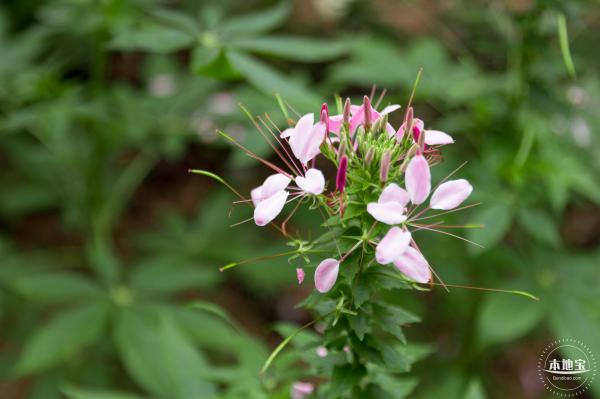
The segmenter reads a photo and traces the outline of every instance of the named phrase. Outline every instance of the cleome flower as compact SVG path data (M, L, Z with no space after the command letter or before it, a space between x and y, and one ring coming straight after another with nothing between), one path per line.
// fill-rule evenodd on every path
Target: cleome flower
M473 189L466 179L443 181L432 190L431 169L440 159L440 147L455 142L451 136L439 130L427 130L423 121L413 117L413 107L407 107L402 123L397 130L387 121L390 114L401 109L400 105L388 105L379 112L366 95L361 105L354 105L347 99L337 115L329 116L329 105L323 104L316 122L313 113L300 116L290 127L280 132L272 122L259 118L262 125L255 123L285 166L278 166L255 155L242 147L247 154L259 160L276 172L251 191L250 199L254 209L254 223L259 226L273 225L287 237L296 248L293 258L304 258L309 265L314 264L309 255L329 252L330 256L318 262L314 271L314 286L319 293L326 293L334 288L345 262L358 247L375 263L393 266L408 283L426 284L432 281L432 268L420 250L413 236L415 231L425 230L453 235L442 230L445 226L441 223L426 225L418 222L437 215L422 216L427 212L456 210L470 195ZM311 209L320 209L333 247L315 249L323 243L309 243L299 238L293 238L287 234L285 226L302 203L309 204ZM324 172L315 166L329 162L337 172L331 176L332 184L328 184ZM287 204L297 202L279 226L276 221ZM352 237L357 241L342 253L340 241ZM303 267L296 267L296 276L299 284L303 284L305 272ZM351 230L351 225L363 232L358 236L339 232Z

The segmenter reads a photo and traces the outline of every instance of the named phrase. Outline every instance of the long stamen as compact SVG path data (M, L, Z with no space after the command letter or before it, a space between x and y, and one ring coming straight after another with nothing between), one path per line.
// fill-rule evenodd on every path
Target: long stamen
M447 211L433 215L428 216L420 218L415 218L410 220L410 222L420 221L425 220L452 213L462 210L474 207L483 204L480 202L478 203L472 204L457 208Z
M300 168L301 168L305 169L300 161L297 160L288 150L287 144L286 146L284 142L284 141L279 138L274 132L271 134L275 135L275 139L277 140L281 147L283 149L289 160L294 166L295 170L298 171L298 174L302 175L301 171L300 173ZM265 117L269 123L273 126L274 129L279 130L277 126L272 120L268 114L265 114ZM297 167L299 163L300 167Z
M448 293L449 292L451 291L449 289L439 275L437 273L433 267L428 263L427 264L427 265L429 269L435 277L436 278L440 281L440 283ZM419 247L415 240L411 238L411 242L418 251L422 253L422 252ZM434 284L433 280L432 282L431 280L430 284Z
M286 148L275 133L259 115L257 118L263 125L267 130L275 139L279 145L280 148L284 150L284 151L287 156L287 158L283 156L283 154L273 145L269 141L269 143L273 149L280 158L293 173L302 174L297 166L293 161L293 159L288 152ZM268 118L267 114L264 115Z
M419 228L422 229L431 231L451 236L477 246L481 248L486 248L480 244L477 243L460 236L447 232L427 227L420 226Z
M223 132L217 129L217 133L231 142L243 151L249 156L259 161L275 171L284 175L289 178L294 178L290 174L284 171L284 170L270 162L262 158L251 151L241 144L236 140L230 136Z

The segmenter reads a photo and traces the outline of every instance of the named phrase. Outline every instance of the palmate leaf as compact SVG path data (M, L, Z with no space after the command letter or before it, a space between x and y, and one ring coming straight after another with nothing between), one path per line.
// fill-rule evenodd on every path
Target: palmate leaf
M209 374L209 367L202 355L166 314L155 312L144 313L139 309L122 309L117 319L115 333L115 341L122 360L128 372L137 383L149 392L160 397L178 399L184 399L193 397L212 398L216 393L215 386L206 380L205 376Z
M300 62L317 62L330 60L339 57L348 51L348 47L344 41L330 41L310 38L290 36L265 36L263 37L253 37L237 39L228 43L232 48L269 55L271 55Z
M286 20L291 10L291 2L285 1L280 1L277 5L269 9L259 11L252 13L248 13L244 15L231 17L220 26L221 31L228 34L239 34L258 33L270 30L279 26Z
M253 85L264 92L273 94L278 93L291 104L301 113L313 109L315 104L319 104L321 99L318 95L310 92L300 84L252 56L243 52L235 51L228 51L228 57L233 66Z
M99 337L106 323L110 307L109 302L95 302L90 304L74 308L64 312L53 319L47 324L36 331L27 341L23 352L14 369L15 375L23 375L38 372L48 368L64 360L95 340Z
M39 301L55 303L83 300L99 299L106 295L100 287L90 280L73 273L59 272L50 273L46 272L34 272L30 274L20 276L12 280L9 284L18 293L31 301Z

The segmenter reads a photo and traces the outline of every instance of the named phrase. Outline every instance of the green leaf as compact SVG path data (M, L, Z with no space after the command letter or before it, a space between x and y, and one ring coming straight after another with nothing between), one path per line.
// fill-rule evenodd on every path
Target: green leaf
M44 370L68 358L86 345L91 343L99 337L106 323L109 312L109 304L99 302L68 310L59 315L31 335L25 345L24 350L15 367L15 372L19 375L35 373Z
M341 366L335 367L332 374L331 385L326 397L329 398L336 398L341 397L351 390L355 386L359 385L360 381L367 371L361 366L353 367L350 365Z
M556 223L548 214L540 210L523 208L519 212L519 223L529 234L542 243L555 247L559 246L561 240Z
M512 217L512 213L511 208L506 204L502 203L498 203L487 206L482 205L482 208L474 212L470 220L470 224L483 224L485 227L478 229L469 229L467 232L467 238L472 241L483 246L484 248L479 247L475 245L468 244L469 251L473 254L478 254L494 246L501 241L511 225Z
M73 385L68 385L61 389L62 393L69 399L143 399L142 397L137 395L110 390L99 389L83 388L77 387Z
M90 299L97 299L105 295L101 288L91 281L76 274L63 272L57 272L55 273L35 273L28 275L17 277L11 284L15 290L21 295L32 301L55 302L65 302Z
M251 37L238 39L228 43L231 47L242 50L275 56L300 62L317 62L330 60L341 56L348 50L348 46L344 42L338 41L330 41L315 39L290 36L269 36L265 37Z
M509 342L524 335L536 327L543 316L544 312L544 307L542 303L513 295L493 294L489 294L484 299L478 318L478 325L479 337L482 343L486 345Z
M215 396L215 387L204 379L209 373L209 366L200 352L196 350L193 346L172 321L162 313L153 318L132 309L122 310L118 318L115 331L115 338L119 353L128 372L138 384L153 394L161 397L177 399L185 399L194 397L211 398Z
M154 261L151 260L144 262L134 270L131 276L131 285L133 289L155 294L171 294L187 290L211 287L219 280L218 272L199 265L196 267L191 266L183 267L176 267L171 263L165 260L159 258Z
M193 73L222 80L232 80L240 78L242 76L231 64L226 53L223 49L216 47L209 48L201 46L197 46L193 49L192 53L190 66Z
M360 340L362 341L366 333L370 330L369 321L369 316L361 312L359 315L353 316L349 315L347 318L350 326Z
M109 45L110 49L123 50L137 50L160 53L169 53L190 47L194 41L194 36L184 31L154 23L147 23L138 27L125 29L115 34Z
M483 390L483 386L479 380L473 379L468 385L465 391L464 395L464 399L486 399L485 391Z
M292 104L300 113L314 108L316 104L320 104L320 97L310 92L301 85L250 55L236 51L229 51L228 56L229 60L242 75L252 84L266 93L274 96L277 92L288 102Z
M291 10L291 3L287 1L280 1L278 5L269 9L243 15L230 17L225 23L220 26L220 30L227 33L257 33L267 31L281 25L287 18Z

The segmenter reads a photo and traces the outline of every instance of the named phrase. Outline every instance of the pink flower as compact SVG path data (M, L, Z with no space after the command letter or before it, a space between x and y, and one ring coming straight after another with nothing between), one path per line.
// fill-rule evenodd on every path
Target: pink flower
M254 220L257 226L264 226L269 223L277 217L282 210L287 200L289 194L286 190L282 190L277 192L270 197L266 199L261 201L254 209Z
M443 210L449 210L457 207L470 195L473 189L472 185L466 179L459 179L446 182L440 185L434 192L431 197L430 206L432 209Z
M370 116L369 124L374 124L381 116L386 115L399 109L400 105L395 104L387 106L380 112L377 111L370 105L370 101L364 101L362 105L358 106L354 105L351 107L352 117L350 120L350 134L354 134L355 130L361 125L364 125L366 121L366 116ZM371 111L366 113L365 110ZM364 97L368 100L368 97Z
M259 226L263 226L271 222L282 210L287 200L289 194L285 189L289 184L292 179L282 174L275 174L268 177L262 185L256 188L251 191L251 198L254 205L255 205L254 216L255 223Z
M446 133L438 130L424 130L424 122L418 118L413 118L413 123L412 132L414 141L417 142L421 132L425 132L424 144L429 145L441 145L450 144L454 143L454 139ZM402 139L407 126L405 121L395 133L399 142Z
M431 189L431 180L430 169L426 159L421 155L417 155L411 159L407 167L405 174L405 185L410 197L411 202L416 205L418 205L425 201L429 194Z
M315 286L318 291L322 293L326 293L332 288L336 281L338 276L339 268L339 262L333 258L329 258L320 262L314 273Z
M419 283L428 283L431 279L431 271L428 263L421 253L416 249L409 245L401 255L394 260L394 266L404 274L413 280Z
M289 138L289 143L293 153L300 162L305 165L317 155L320 153L320 146L325 138L326 132L326 124L320 121L314 124L314 115L311 113L300 118L295 127L286 129L281 135L282 138Z
M299 176L294 179L299 188L305 193L310 194L317 195L321 194L324 190L325 184L325 179L323 174L319 169L312 168L307 170L304 177L303 176Z
M376 259L379 264L387 264L392 262L400 256L408 248L411 238L410 232L404 231L398 227L392 227L376 247Z
M296 272L297 276L298 284L301 285L304 279L305 275L305 273L303 269L301 268L296 268Z
M273 175L269 176L262 185L256 188L251 191L251 195L252 201L255 206L262 201L270 197L279 191L284 190L288 186L292 179L280 173Z
M369 203L367 206L368 213L380 222L391 225L402 223L406 220L405 209L406 206L409 201L409 194L395 183L391 183L383 190L377 202Z
M307 382L297 381L292 385L291 392L291 399L303 399L309 395L314 391L314 384Z

